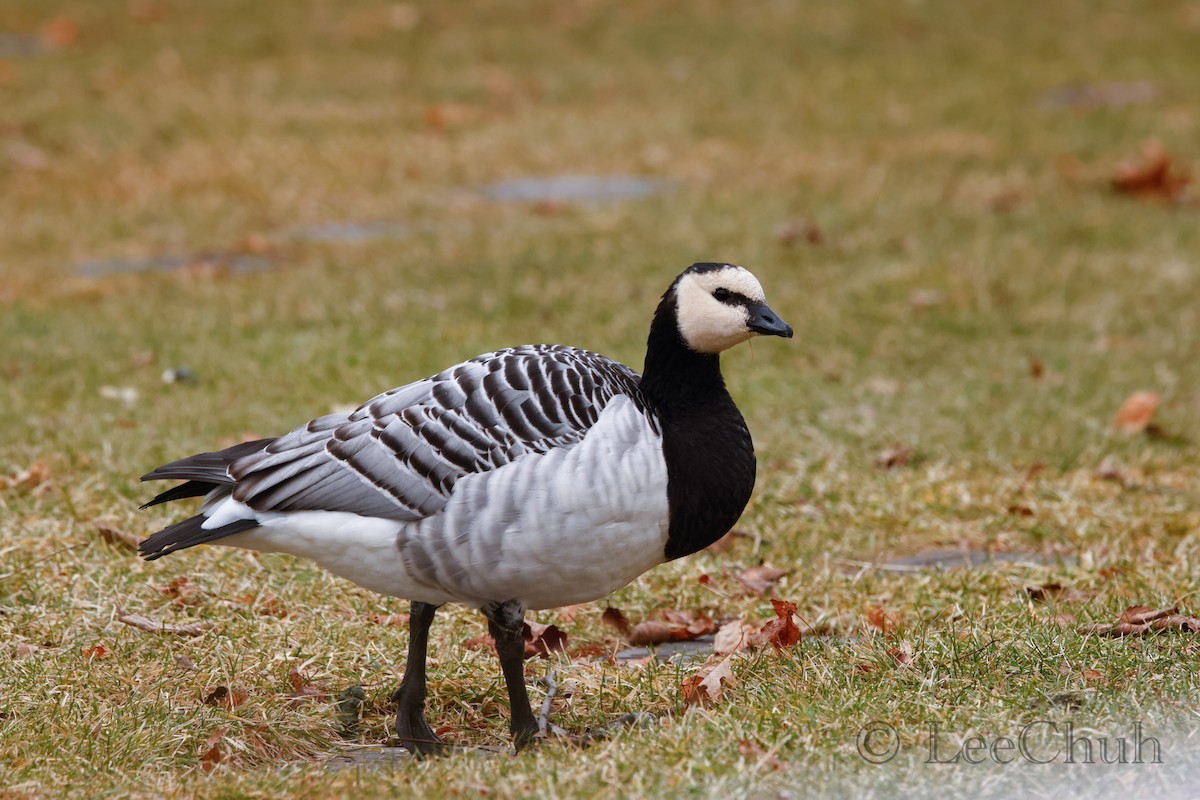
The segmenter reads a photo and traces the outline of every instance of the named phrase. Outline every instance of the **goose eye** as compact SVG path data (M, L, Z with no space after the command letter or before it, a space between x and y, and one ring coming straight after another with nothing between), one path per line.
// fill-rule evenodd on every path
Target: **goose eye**
M717 289L713 291L713 297L719 301L724 301L730 298L730 293L727 289L722 287Z

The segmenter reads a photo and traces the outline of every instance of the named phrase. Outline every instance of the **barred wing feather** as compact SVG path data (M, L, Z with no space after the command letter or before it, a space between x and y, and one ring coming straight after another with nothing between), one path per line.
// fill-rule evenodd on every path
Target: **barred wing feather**
M592 352L556 345L531 345L484 354L426 379L380 394L351 413L324 416L275 440L259 451L239 458L230 466L234 498L259 511L344 511L400 521L416 521L443 509L457 481L465 475L493 470L526 453L541 453L580 442L611 398L626 394L646 413L635 371Z

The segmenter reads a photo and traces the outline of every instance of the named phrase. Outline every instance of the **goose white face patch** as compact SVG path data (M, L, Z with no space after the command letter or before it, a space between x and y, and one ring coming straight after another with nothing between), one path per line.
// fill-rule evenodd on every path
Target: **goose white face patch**
M676 285L677 317L678 328L686 345L696 352L716 354L758 335L748 327L749 313L746 302L765 303L765 295L759 282L752 273L739 266L729 265L721 269L685 274ZM713 295L722 289L729 293L729 300L723 301Z

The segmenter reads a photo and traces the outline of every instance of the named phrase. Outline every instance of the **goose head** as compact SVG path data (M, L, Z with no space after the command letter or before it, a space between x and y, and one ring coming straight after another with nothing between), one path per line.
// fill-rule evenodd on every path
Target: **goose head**
M740 266L722 263L699 263L691 266L678 277L668 294L674 294L676 322L681 341L690 349L698 353L717 354L757 335L770 335L791 338L794 330L767 305L762 286L752 273Z

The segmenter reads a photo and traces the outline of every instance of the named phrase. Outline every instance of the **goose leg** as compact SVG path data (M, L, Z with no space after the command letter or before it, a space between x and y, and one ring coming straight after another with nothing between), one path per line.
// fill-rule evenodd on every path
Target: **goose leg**
M413 600L410 607L410 636L407 661L402 684L391 696L398 706L396 725L397 735L405 748L415 755L426 755L438 752L443 745L426 720L424 714L424 707L426 696L426 662L429 631L438 606Z
M525 606L516 600L484 606L482 610L488 620L490 632L495 642L498 657L509 695L511 714L510 728L516 749L519 750L528 745L538 731L538 724L529 702L524 673L524 644L523 629Z

